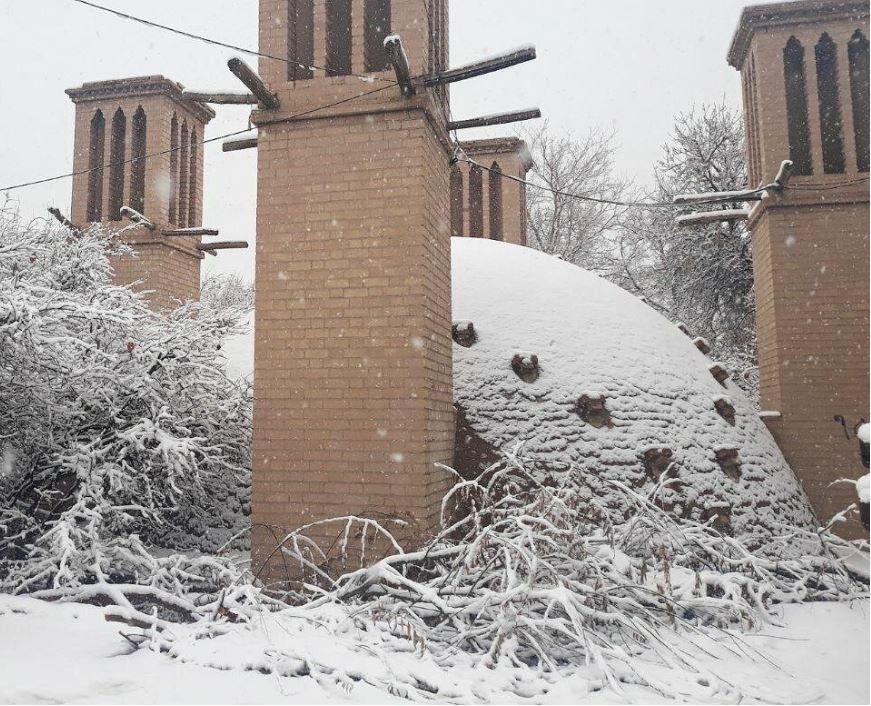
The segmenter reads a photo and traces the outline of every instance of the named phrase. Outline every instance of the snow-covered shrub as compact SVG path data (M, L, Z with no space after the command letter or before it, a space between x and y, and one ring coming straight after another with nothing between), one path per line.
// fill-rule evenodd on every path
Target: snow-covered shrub
M215 310L240 309L247 311L254 310L254 287L237 274L231 273L218 273L208 275L203 278L201 286L200 297L201 303Z
M150 311L139 294L111 283L111 257L125 248L98 227L78 235L47 222L22 223L11 208L0 209L0 460L0 588L16 590L71 589L105 579L120 582L146 581L179 560L155 559L150 549L215 551L247 525L251 399L245 384L226 379L219 350L224 337L233 331L239 312L190 305L166 315Z
M577 467L546 473L528 470L523 459L511 454L471 480L458 480L443 502L441 532L423 547L401 548L390 534L390 523L369 518L342 518L335 547L352 549L362 535L391 547L386 556L332 580L314 564L304 529L288 533L280 544L289 567L308 580L283 604L264 598L241 579L202 601L196 621L184 627L122 605L107 608L108 617L145 630L133 639L184 660L224 669L251 669L286 677L311 677L326 688L339 686L350 691L360 680L406 698L455 702L486 701L490 693L535 698L559 681L582 674L592 689L629 683L646 685L667 699L740 703L743 686L725 679L700 657L723 643L753 661L753 649L739 635L776 620L776 603L867 595L867 589L835 556L852 545L826 533L784 528L782 558L763 557L709 525L669 517L655 502L667 480L647 494L611 481L631 514L630 520L598 501L587 474Z

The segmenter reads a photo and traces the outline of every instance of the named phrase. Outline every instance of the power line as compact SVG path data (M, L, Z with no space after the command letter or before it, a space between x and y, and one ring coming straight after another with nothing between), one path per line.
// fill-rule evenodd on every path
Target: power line
M533 182L499 171L498 173L503 177L521 184L569 198L606 205L639 208L667 208L686 209L690 206L734 203L745 199L732 197L714 198L692 202L691 204L677 204L673 202L635 201L626 201L614 200L573 193L564 191ZM858 183L868 182L869 178L865 177L834 185L819 186L809 185L788 185L785 190L796 190L810 192L828 191ZM458 143L456 149L466 156L455 160L471 164L489 172L497 171L470 158ZM772 184L743 192L747 196L764 193L772 189Z
M120 166L170 154L181 150L184 146L180 146L141 156L100 166L8 186L0 187L0 192L4 192L60 180L86 174L115 166ZM299 118L392 88L393 84L367 91L285 117L280 122L284 122ZM256 129L256 127L249 127L244 129L201 140L198 144L203 145L244 134Z
M212 45L230 49L253 56L278 61L297 66L304 69L327 71L325 67L312 64L305 64L283 57L268 54L231 44L155 22L85 0L71 0L74 2L129 20L154 28L163 30ZM396 81L372 75L356 74L350 73L349 75L359 78L368 82L379 81L395 85Z
M671 208L686 209L687 205L670 202L662 202L622 201L596 197L564 191L526 180L503 172L499 172L504 178L564 197L606 205L612 205L626 207L651 208ZM713 198L709 200L693 202L693 205L718 204L729 203L737 201L733 198ZM466 156L457 160L474 165L489 172L496 172L496 170L480 163ZM748 195L765 192L770 187L761 187L755 190L744 192Z

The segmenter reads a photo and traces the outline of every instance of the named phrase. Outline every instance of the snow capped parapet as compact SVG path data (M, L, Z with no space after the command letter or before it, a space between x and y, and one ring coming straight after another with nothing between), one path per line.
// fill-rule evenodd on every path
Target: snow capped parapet
M456 321L473 321L478 340L473 347L454 346L454 395L469 437L474 439L477 459L483 458L480 448L507 449L523 441L522 455L538 467L562 473L572 465L601 483L599 491L608 501L608 481L616 481L644 491L663 483L658 496L663 506L680 515L712 523L738 535L769 534L777 522L793 522L810 527L814 522L793 474L750 402L730 379L724 366L708 359L699 349L699 342L627 292L571 264L530 249L483 239L453 238L453 310ZM531 363L534 353L538 375L532 384L520 378L515 368L522 362ZM464 453L456 461L463 471Z

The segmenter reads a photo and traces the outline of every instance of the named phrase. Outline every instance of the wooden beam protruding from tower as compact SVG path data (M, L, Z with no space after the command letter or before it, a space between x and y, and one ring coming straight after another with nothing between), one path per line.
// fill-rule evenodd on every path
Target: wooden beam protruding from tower
M64 226L77 233L82 233L81 229L70 221L57 207L50 207L47 209L50 214Z
M407 98L414 96L416 91L411 79L410 70L407 55L401 41L400 35L390 35L384 41L384 46L388 60L393 68L396 75L397 82L401 88L403 96Z
M197 249L204 251L208 251L228 249L245 249L249 247L248 241L215 241L217 242L202 243L197 245Z
M274 110L280 108L280 103L276 95L269 90L256 72L252 69L241 59L237 57L233 57L228 62L228 68L256 97L261 105L266 109Z
M532 44L503 54L442 72L425 78L423 83L428 87L451 83L468 79L507 68L536 58L536 49Z
M215 236L219 235L219 231L217 229L213 229L198 227L193 228L175 229L170 229L162 230L161 235L169 237L184 237Z
M252 105L258 103L258 98L252 93L238 93L230 92L222 93L208 92L188 91L186 90L182 92L182 97L195 102L225 105Z
M238 151L257 147L258 141L257 137L246 138L227 140L222 143L222 151L225 152Z
M156 230L156 225L138 211L128 206L122 206L120 210L120 215L127 218L138 225L140 225L152 231Z
M694 213L682 215L675 219L675 227L687 227L719 222L723 222L746 221L749 217L750 213L750 209L728 209Z
M539 108L495 114L465 120L451 121L446 124L449 131L471 128L505 124L540 118L542 113Z

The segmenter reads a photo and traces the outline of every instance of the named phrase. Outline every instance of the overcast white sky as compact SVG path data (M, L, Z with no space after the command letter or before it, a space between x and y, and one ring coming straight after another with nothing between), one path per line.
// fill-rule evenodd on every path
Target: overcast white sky
M458 118L539 105L553 127L582 133L595 125L615 129L619 143L618 168L628 176L646 181L676 114L696 103L723 99L740 106L740 76L725 63L726 52L744 0L451 0L451 57L454 65L527 42L537 45L538 61L455 85L452 94L453 115ZM0 0L0 58L4 67L0 95L0 187L71 171L74 107L62 91L87 81L160 73L191 88L240 88L225 66L233 52L132 23L67 0ZM222 237L250 240L249 251L231 251L205 261L209 269L236 271L253 279L255 204L255 154L251 151L223 154L219 142L206 147L204 226L220 228ZM257 0L98 0L101 4L238 45L257 48ZM71 183L69 179L13 192L26 216L43 215L48 204L69 209ZM218 117L209 125L207 137L246 127L248 110L242 107L218 107ZM463 132L463 137L510 133L510 126L489 133Z

